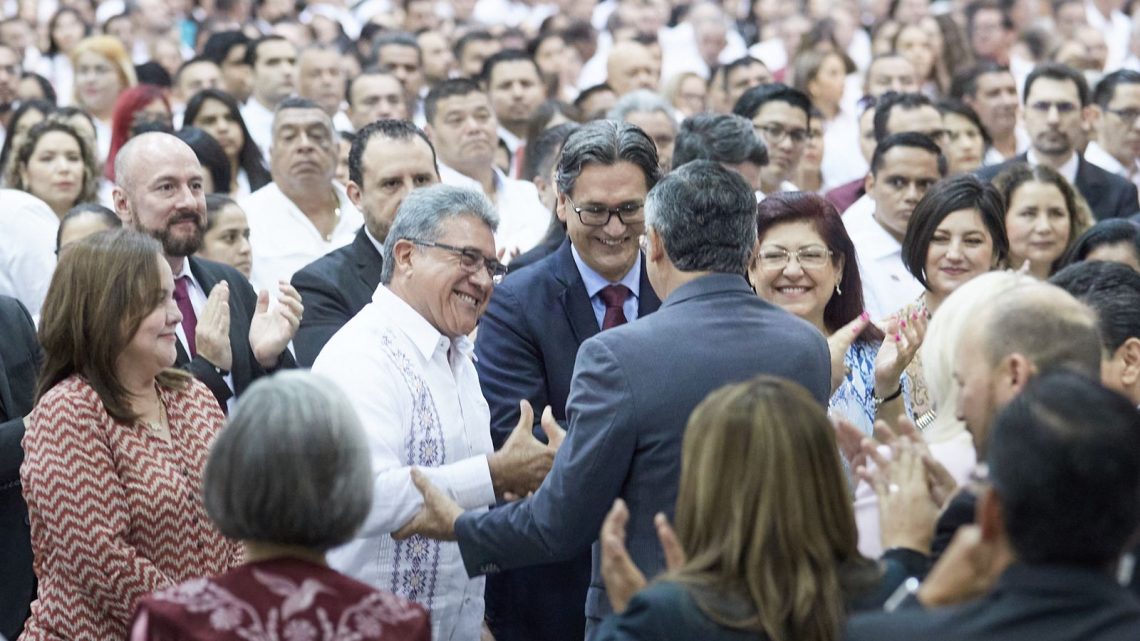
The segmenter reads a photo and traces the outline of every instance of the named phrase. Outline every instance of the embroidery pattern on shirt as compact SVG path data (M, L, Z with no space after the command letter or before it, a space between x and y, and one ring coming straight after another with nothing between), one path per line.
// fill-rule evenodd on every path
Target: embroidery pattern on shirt
M429 387L408 358L396 345L390 329L381 338L382 349L400 370L412 396L413 401L412 422L405 441L405 461L407 465L423 467L440 467L445 461L444 435ZM440 543L416 534L409 539L394 542L391 591L431 610L440 559Z

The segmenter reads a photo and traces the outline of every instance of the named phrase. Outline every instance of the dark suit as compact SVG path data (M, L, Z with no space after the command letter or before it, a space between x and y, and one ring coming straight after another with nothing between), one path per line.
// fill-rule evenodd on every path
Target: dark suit
M633 560L646 576L655 576L665 563L652 520L657 511L672 515L678 491L682 436L690 412L711 390L767 372L805 385L823 408L830 397L830 360L825 339L813 326L758 298L741 275L711 273L676 288L657 312L584 341L579 350L567 403L569 428L550 473L534 496L482 514L466 513L456 522L456 534L466 568L472 576L571 557L596 540L601 523L616 497L624 498L630 509L627 544ZM594 623L611 610L599 570L600 548L594 545L591 583L586 604L586 616Z
M1078 168L1075 186L1088 203L1097 220L1131 216L1140 208L1136 186L1128 180L1104 170L1078 156ZM990 181L1004 170L1016 163L1027 163L1027 154L1023 154L1001 164L984 167L977 171L977 175L984 180Z
M303 367L310 367L329 339L366 305L370 302L381 280L382 258L362 226L351 244L331 252L311 263L293 275L292 284L301 295L305 309L301 324L293 341L297 363Z
M559 224L551 227L538 245L511 260L509 266L509 274L513 274L540 261L556 251L568 237L564 225Z
M0 296L0 634L11 639L17 638L29 613L29 606L35 595L35 582L26 505L22 497L19 472L23 457L21 442L24 434L23 418L32 410L40 358L40 351L33 322L27 310L14 298Z
M287 349L282 352L275 367L266 369L256 360L249 342L250 325L257 306L257 294L244 276L233 267L195 257L188 257L191 272L207 296L214 286L224 279L229 284L230 342L232 357L231 372L233 384L233 391L214 367L199 354L191 360L179 341L176 366L185 369L206 384L224 410L230 397L239 397L254 380L278 369L295 367L295 361Z
M865 178L860 178L841 185L830 190L825 194L825 198L834 205L839 213L843 213L865 194Z
M550 405L556 420L564 421L575 359L581 343L601 331L585 286L567 240L556 252L497 285L480 323L475 349L480 384L490 408L492 437L497 450L518 422L520 398L529 400L538 418L544 406ZM583 607L590 578L590 553L585 548L571 560L530 568L522 568L488 577L486 592L487 619L497 641L573 641L582 639L584 631ZM658 309L660 302L648 280L642 260L637 317L643 317Z
M979 599L959 606L928 610L916 606L902 609L890 614L877 613L853 617L848 624L847 641L981 641L1134 641L1140 637L1140 600L1103 572L1071 566L1036 566L1017 564L1005 571L991 592Z

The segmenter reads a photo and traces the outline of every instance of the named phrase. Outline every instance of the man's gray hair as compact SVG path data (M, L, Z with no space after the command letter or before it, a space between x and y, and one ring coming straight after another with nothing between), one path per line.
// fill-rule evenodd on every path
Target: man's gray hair
M626 94L617 101L607 114L607 119L625 122L630 113L646 112L647 113L660 112L667 116L675 133L677 129L676 112L660 94L643 88Z
M559 158L556 180L559 191L572 197L575 184L584 167L594 164L610 166L623 162L631 162L642 170L648 188L653 188L661 178L656 146L652 139L639 128L630 124L613 120L595 120L584 124L568 136L564 144Z
M275 108L271 128L271 132L276 133L278 122L282 113L291 110L314 110L318 111L322 114L322 118L329 132L330 140L336 141L338 139L335 126L332 120L316 102L309 99L293 96L284 100Z
M711 161L693 161L670 173L648 193L645 206L647 228L652 228L661 239L670 261L678 270L686 272L706 271L744 275L757 239L756 204L754 192L739 174Z
M723 114L701 113L686 119L681 125L674 147L673 164L674 170L693 160L706 160L733 165L750 162L760 166L766 165L768 161L767 149L749 120L734 114Z
M499 218L489 200L481 193L468 189L441 184L412 191L405 197L397 211L394 221L384 242L384 257L381 275L381 283L390 284L395 270L394 247L399 240L413 240L433 242L440 238L445 221L463 216L472 216L480 220L494 233L498 228Z
M373 492L370 453L359 418L345 394L326 378L301 370L281 372L257 381L245 392L211 450L202 481L206 511L223 534L233 539L299 546L323 552L351 540L370 512Z

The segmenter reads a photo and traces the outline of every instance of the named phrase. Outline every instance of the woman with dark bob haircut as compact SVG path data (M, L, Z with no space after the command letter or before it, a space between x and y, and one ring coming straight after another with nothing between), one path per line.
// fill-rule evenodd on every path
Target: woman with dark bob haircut
M1140 225L1128 219L1109 219L1097 223L1079 237L1061 258L1061 265L1065 266L1084 261L1108 261L1122 263L1140 272Z
M892 423L908 407L902 380L905 369L920 344L925 318L897 317L887 322L887 332L870 323L863 305L862 288L854 246L835 207L822 196L801 192L787 192L773 195L758 204L758 236L759 248L749 269L749 278L760 297L814 324L824 336L835 336L842 339L829 341L832 349L833 385L829 408L833 416L843 417L871 436L876 417Z
M247 563L225 574L191 581L144 598L137 610L131 640L236 641L254 638L312 639L323 638L399 641L429 641L432 628L425 608L359 582L327 567L325 552L352 539L371 509L373 490L369 449L359 420L345 394L328 380L306 371L287 371L257 381L242 397L211 450L204 472L202 490L207 513L223 534L244 544Z
M38 383L36 405L28 419L20 475L29 515L38 589L22 639L125 639L133 607L144 595L195 577L226 572L240 560L241 549L210 524L199 490L210 442L222 431L225 416L207 386L175 367L177 330L182 318L174 298L174 278L157 240L131 230L120 230L90 235L62 252L43 306L39 334L45 356Z
M694 409L685 428L675 518L675 538L669 536L668 524L659 517L657 524L669 560L669 571L633 595L646 579L633 567L623 544L628 511L620 500L614 505L599 536L603 548L602 573L615 615L605 620L595 638L605 641L636 639L835 641L841 638L847 612L877 607L907 571L898 550L886 554L881 565L859 554L856 524L831 421L804 387L790 381L765 375L715 390ZM908 486L905 491L929 492L924 481L920 487ZM915 517L897 514L896 524Z
M229 93L216 89L205 89L195 94L188 102L184 114L183 127L197 127L209 134L222 146L231 165L231 182L229 186L215 185L217 191L227 193L236 198L252 193L269 183L272 179L260 151L250 135L241 113L239 104Z

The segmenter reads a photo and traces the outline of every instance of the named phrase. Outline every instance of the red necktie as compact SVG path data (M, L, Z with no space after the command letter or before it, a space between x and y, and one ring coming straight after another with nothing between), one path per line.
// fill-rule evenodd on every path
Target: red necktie
M189 353L192 359L196 354L196 316L188 294L189 276L182 276L176 279L175 285L174 298L182 315L182 326L186 337Z
M631 292L626 286L618 284L619 285L610 285L605 287L599 291L599 295L605 303L605 312L602 325L602 330L609 329L626 323L627 321L623 308L625 302Z

